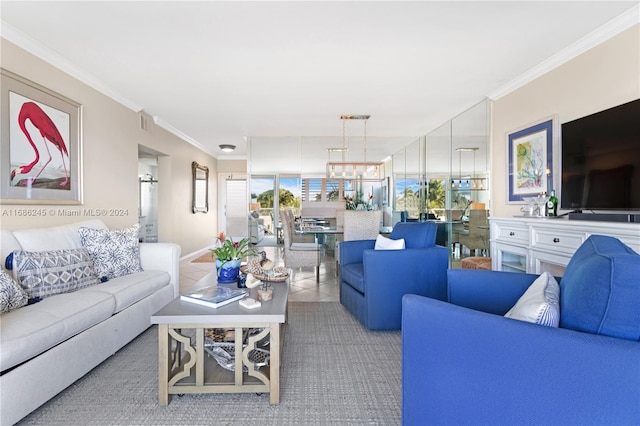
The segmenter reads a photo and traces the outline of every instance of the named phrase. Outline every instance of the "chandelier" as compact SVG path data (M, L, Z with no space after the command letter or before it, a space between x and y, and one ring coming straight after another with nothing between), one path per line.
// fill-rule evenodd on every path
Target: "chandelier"
M371 181L379 181L385 178L384 162L371 162L367 161L367 121L371 115L342 115L340 118L343 124L342 133L342 147L338 148L327 148L328 156L326 175L328 179L355 179ZM362 120L364 129L363 148L363 157L362 161L346 161L346 154L348 151L346 144L346 120ZM341 152L341 161L331 161L331 152Z
M480 190L486 190L486 178L476 176L476 152L481 148L475 147L463 148L465 147L456 149L459 155L459 178L457 179L451 178L451 189ZM463 152L473 152L473 173L468 177L462 177L462 164L461 160Z

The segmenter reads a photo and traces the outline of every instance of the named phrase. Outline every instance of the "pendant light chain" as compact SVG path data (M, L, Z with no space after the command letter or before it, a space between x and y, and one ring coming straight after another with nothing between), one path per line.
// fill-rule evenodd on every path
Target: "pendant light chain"
M369 120L365 119L364 122L364 162L367 162L367 121Z
M346 121L343 117L342 122L343 120L342 139L342 162L345 162L346 137Z

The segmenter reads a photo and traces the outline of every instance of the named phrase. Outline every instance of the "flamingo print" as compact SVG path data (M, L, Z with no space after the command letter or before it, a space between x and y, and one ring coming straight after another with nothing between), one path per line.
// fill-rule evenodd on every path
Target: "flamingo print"
M48 146L47 141L53 144L60 152L65 174L65 180L59 185L63 187L67 185L69 181L69 174L64 159L65 154L69 156L64 140L51 118L34 102L25 102L22 106L18 116L18 123L20 128L27 138L35 153L35 160L28 164L19 167L11 171L11 179L13 180L16 175L29 173L38 162L40 158L40 154L26 127L26 121L30 120L33 125L39 130L44 142L49 158L44 165L32 180L33 184L51 161L52 157Z

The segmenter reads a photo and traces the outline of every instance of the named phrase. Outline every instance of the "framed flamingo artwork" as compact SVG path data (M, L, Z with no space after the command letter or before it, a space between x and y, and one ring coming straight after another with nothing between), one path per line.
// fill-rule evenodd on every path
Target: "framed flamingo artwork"
M549 193L553 186L552 160L553 134L553 118L508 134L508 203L524 203L523 196L536 196L541 193L545 192Z
M0 197L3 203L28 204L82 204L82 198L82 108L80 104L2 68L0 88L1 125L0 164L1 168L0 181Z

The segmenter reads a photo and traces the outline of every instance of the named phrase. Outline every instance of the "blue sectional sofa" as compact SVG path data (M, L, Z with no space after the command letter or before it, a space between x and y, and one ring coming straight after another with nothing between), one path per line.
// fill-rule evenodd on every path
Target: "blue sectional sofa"
M592 235L574 254L560 282L560 316L559 329L503 317L538 276L533 275L477 270L448 270L448 303L411 294L403 298L402 329L402 420L405 425L445 424L556 425L627 425L640 423L640 256L615 238Z

